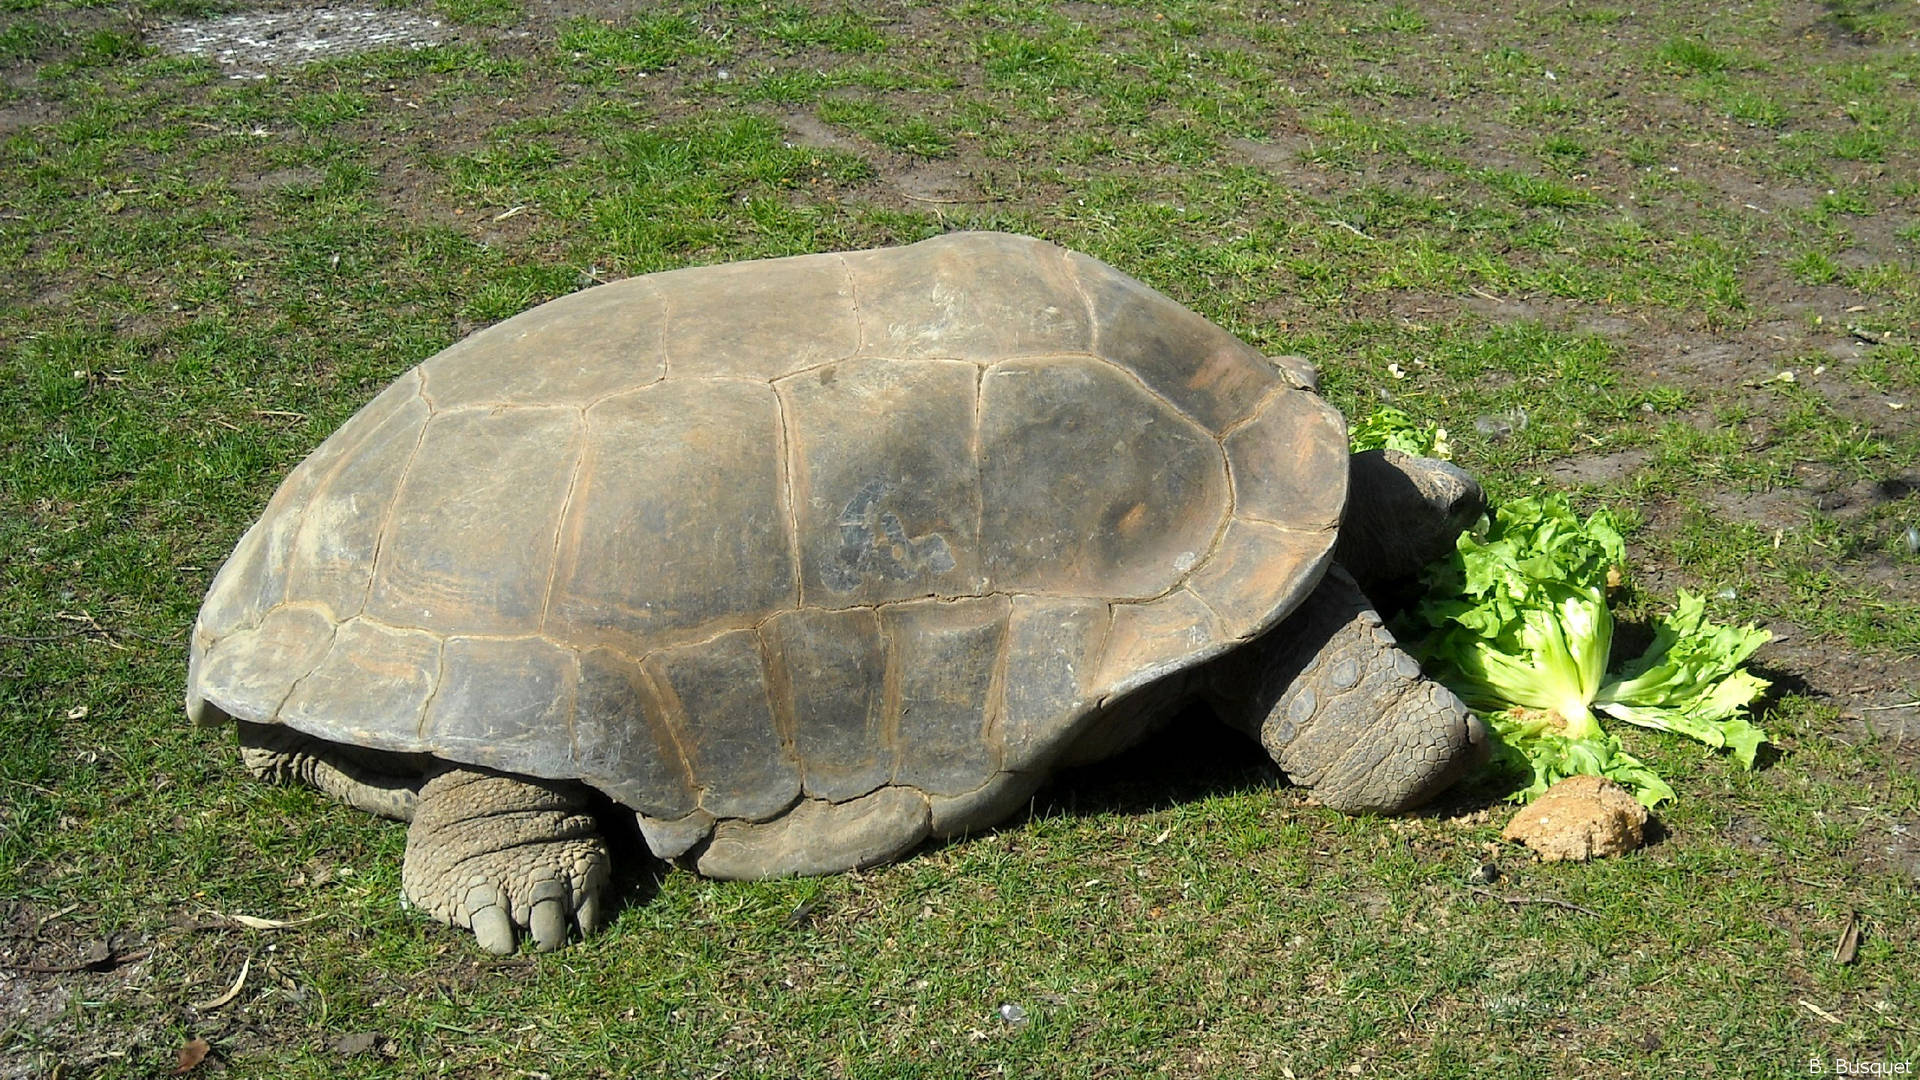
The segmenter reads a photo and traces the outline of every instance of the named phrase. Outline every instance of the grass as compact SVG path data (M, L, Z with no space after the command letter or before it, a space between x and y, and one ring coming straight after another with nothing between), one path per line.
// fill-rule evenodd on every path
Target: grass
M1904 539L1919 522L1920 80L1912 5L1836 1L1818 18L1685 6L1458 10L1422 3L1314 9L1172 0L1103 7L985 0L916 8L773 0L569 10L498 0L439 0L456 40L233 81L208 61L158 55L136 29L230 5L0 0L0 512L0 963L77 967L96 945L137 961L51 975L0 970L0 1057L26 1075L129 1077L169 1072L194 1037L235 1075L1177 1076L1802 1074L1809 1062L1920 1060L1913 964L1920 798L1910 709L1920 685L1920 560ZM1537 866L1497 843L1502 811L1468 802L1402 821L1350 820L1300 801L1250 747L1184 724L1140 754L1053 785L1010 827L855 876L728 884L636 865L612 931L557 955L494 961L395 905L404 832L308 794L246 781L226 733L188 730L180 716L186 629L211 576L285 471L398 373L477 328L598 280L727 260L903 243L960 227L1025 230L1107 259L1267 351L1314 355L1330 397L1351 415L1387 401L1448 427L1459 458L1503 498L1555 485L1628 512L1641 608L1705 589L1719 618L1765 620L1781 637L1759 657L1779 690L1764 715L1780 753L1758 773L1638 730L1622 737L1681 791L1656 846L1600 866ZM1853 963L1832 952L1850 918L1865 931ZM1482 892L1466 876L1491 859L1504 876ZM249 931L228 915L314 921Z

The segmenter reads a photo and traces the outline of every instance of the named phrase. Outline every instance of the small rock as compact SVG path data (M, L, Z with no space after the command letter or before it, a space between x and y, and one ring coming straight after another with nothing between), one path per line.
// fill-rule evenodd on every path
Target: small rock
M341 1036L332 1042L332 1049L342 1056L351 1057L366 1053L374 1049L381 1037L374 1032L358 1032Z
M1502 838L1527 845L1544 861L1584 860L1626 853L1642 845L1649 814L1622 785L1600 777L1581 775L1562 779L1531 804L1518 812L1502 832Z
M1469 873L1467 880L1469 884L1482 886L1490 884L1500 878L1500 871L1496 864L1491 862L1481 864Z
M1477 432L1491 439L1497 440L1504 439L1526 428L1528 424L1528 414L1522 409L1515 409L1504 413L1484 415L1476 418L1474 425Z
M999 1005L998 1013L1005 1022L1016 1025L1023 1024L1028 1021L1028 1013L1021 1005L1009 1003Z

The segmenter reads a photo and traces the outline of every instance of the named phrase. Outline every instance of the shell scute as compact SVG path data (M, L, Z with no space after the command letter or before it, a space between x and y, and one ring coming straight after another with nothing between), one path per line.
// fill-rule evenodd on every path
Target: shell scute
M715 833L858 801L927 807L918 827L941 833L979 826L1024 799L1043 770L1115 699L1225 651L1284 617L1325 572L1345 497L1345 429L1296 358L1271 360L1111 266L1027 238L964 233L905 248L676 271L584 291L494 326L428 360L381 395L294 470L213 584L195 632L188 698L249 721L289 723L327 739L590 783L637 810L650 844L666 854L690 853Z

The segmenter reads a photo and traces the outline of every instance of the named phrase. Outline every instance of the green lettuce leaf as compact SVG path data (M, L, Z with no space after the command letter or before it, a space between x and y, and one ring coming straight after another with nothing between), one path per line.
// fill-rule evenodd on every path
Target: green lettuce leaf
M1745 768L1753 768L1758 746L1769 737L1745 717L1746 709L1770 684L1740 667L1771 636L1768 631L1753 627L1736 628L1713 623L1705 618L1705 598L1682 590L1676 610L1658 621L1653 642L1642 656L1624 665L1619 677L1599 689L1595 705L1607 715L1641 726L1690 736L1710 746L1727 748Z
M1495 736L1492 768L1528 778L1528 785L1509 796L1517 801L1532 801L1561 779L1574 775L1597 775L1616 781L1633 794L1636 800L1649 809L1677 798L1671 787L1647 766L1623 750L1617 736L1602 732L1589 738L1569 738L1551 715L1515 710L1490 714L1488 720Z
M1351 451L1356 452L1378 449L1393 449L1414 455L1447 459L1450 455L1446 431L1430 421L1424 424L1415 421L1404 411L1393 408L1383 408L1374 412L1364 421L1350 428L1349 435Z
M1624 561L1624 542L1611 515L1601 510L1583 522L1561 496L1517 500L1500 506L1482 531L1462 534L1453 559L1429 571L1427 597L1416 610L1416 620L1432 628L1421 649L1430 670L1477 711L1489 713L1514 707L1556 713L1576 740L1597 737L1600 727L1589 709L1604 679L1614 627L1605 592Z

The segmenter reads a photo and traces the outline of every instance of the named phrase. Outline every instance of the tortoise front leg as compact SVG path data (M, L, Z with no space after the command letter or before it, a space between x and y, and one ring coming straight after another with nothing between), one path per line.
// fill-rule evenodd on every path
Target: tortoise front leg
M549 951L563 945L576 925L584 936L601 929L605 911L603 896L610 878L610 854L578 785L464 768L450 768L431 777L421 788L408 835L402 881L403 893L410 902L435 918L472 930L480 947L499 955L513 952L518 937L530 935L539 951Z
M1294 784L1310 789L1323 804L1350 813L1398 813L1424 804L1489 757L1490 742L1484 726L1447 687L1422 675L1416 660L1400 649L1353 578L1336 565L1297 611L1265 638L1210 670L1210 690L1222 716L1256 737Z

